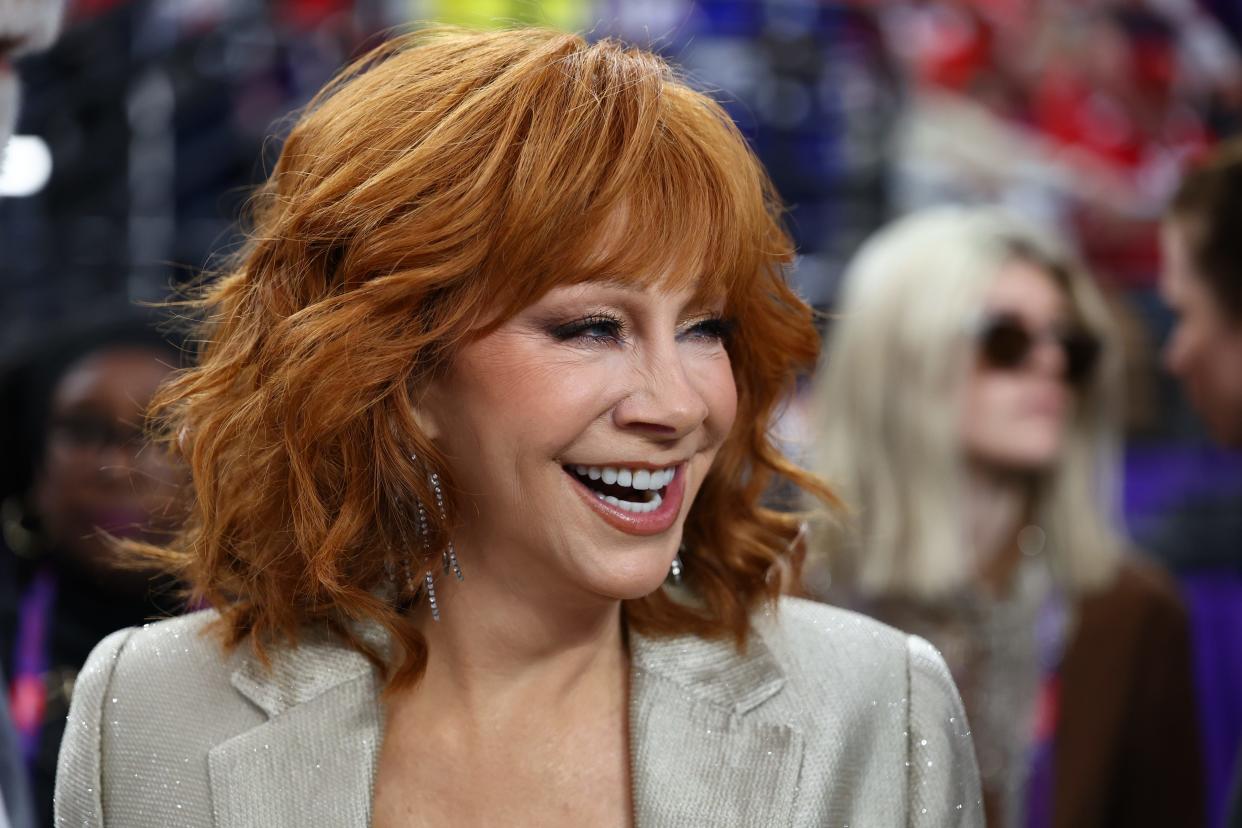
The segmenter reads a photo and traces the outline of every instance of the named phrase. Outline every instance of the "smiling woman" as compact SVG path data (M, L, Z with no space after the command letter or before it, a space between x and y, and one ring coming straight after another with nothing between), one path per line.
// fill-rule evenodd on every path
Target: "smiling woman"
M768 436L774 412L819 349L810 311L784 281L792 250L768 179L723 110L646 52L554 32L431 30L391 41L344 71L302 114L256 203L251 241L200 297L202 359L168 386L155 411L195 477L191 520L176 544L144 551L173 567L213 609L106 639L79 683L58 787L60 820L91 825L593 824L978 824L978 781L961 707L941 659L924 643L851 614L778 597L800 519L762 507L760 497L779 476L830 502L829 490L783 457Z

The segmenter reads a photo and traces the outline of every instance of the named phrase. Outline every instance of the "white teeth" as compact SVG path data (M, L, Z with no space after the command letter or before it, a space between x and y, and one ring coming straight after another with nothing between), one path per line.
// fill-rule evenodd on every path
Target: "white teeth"
M658 491L669 485L675 476L676 467L655 470L645 469L629 469L621 467L600 467L580 465L566 466L579 476L595 480L601 480L608 485L617 485L641 491Z
M663 501L663 496L657 492L653 496L652 500L645 502L636 502L621 500L613 496L607 496L596 494L600 499L610 504L629 512L642 514L652 512L659 508Z

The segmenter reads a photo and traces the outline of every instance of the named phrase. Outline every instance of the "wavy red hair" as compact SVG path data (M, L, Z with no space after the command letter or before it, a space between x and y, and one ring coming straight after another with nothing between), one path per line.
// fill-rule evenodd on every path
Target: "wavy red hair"
M738 330L728 346L739 393L738 419L687 517L685 571L702 602L690 608L659 592L626 604L627 623L646 634L692 633L745 640L755 606L779 593L798 519L763 507L760 499L778 474L829 498L822 484L787 461L769 438L769 424L798 374L811 370L819 348L811 311L789 288L783 275L793 252L770 181L725 112L653 55L606 40L592 44L575 35L531 29L487 33L438 29L396 37L348 67L314 99L292 128L271 177L254 198L251 240L198 297L200 358L157 397L154 414L193 472L192 518L172 545L144 550L176 568L200 599L219 609L227 645L293 640L310 627L331 628L387 669L398 684L416 679L425 664L426 644L387 584L418 549L416 503L431 503L427 467L438 471L450 495L446 522L430 510L432 547L438 555L454 523L453 474L412 416L418 389L435 371L450 370L455 346L500 324L554 286L594 279L682 282L725 301ZM379 622L400 646L385 658L354 634L359 622Z

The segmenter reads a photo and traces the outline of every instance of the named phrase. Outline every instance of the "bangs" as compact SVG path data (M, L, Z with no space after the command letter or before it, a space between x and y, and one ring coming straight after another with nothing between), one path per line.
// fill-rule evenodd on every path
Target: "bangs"
M496 234L487 276L512 315L554 287L591 281L689 291L698 299L723 300L734 310L745 306L747 298L792 258L792 244L780 225L778 203L767 177L725 111L710 98L687 87L654 57L605 41L558 59L531 100L530 123L523 140L512 145L510 202Z

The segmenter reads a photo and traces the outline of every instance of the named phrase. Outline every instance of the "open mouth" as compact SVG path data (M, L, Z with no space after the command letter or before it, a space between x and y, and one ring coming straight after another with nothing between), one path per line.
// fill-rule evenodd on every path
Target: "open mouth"
M639 514L654 512L663 502L668 487L676 475L676 466L658 469L625 467L565 465L564 470L597 496L601 500L625 511Z

